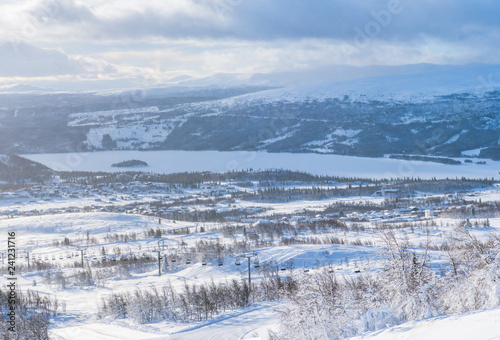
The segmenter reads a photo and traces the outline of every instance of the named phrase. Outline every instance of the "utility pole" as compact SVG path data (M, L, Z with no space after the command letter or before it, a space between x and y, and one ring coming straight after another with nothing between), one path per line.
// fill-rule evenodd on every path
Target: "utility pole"
M26 257L27 255L27 265L29 271L30 268L29 253L29 252L28 251Z

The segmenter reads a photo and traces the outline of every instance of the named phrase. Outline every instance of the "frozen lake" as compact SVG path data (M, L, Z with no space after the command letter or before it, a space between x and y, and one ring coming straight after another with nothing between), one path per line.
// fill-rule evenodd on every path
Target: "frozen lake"
M429 162L396 160L387 158L374 158L306 153L302 154L288 153L276 153L241 151L228 152L210 151L106 151L102 152L78 153L32 154L22 156L41 163L55 170L76 171L103 171L107 172L130 171L139 171L159 173L192 172L206 171L217 172L224 172L232 170L258 169L286 169L311 173L318 175L329 175L372 178L416 177L425 178L452 178L465 176L471 178L499 178L500 162L496 161L486 160L487 164L475 164L447 165ZM135 168L121 168L111 167L112 164L127 160L140 160L148 163L149 167Z

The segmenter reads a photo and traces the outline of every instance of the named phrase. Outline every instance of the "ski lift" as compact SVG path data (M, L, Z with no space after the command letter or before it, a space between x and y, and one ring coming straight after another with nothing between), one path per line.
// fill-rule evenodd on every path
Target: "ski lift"
M355 273L360 273L361 271L359 267L355 267L354 270Z
M202 260L202 265L205 266L207 265L207 261L204 257Z
M241 260L238 256L235 261L235 265L238 266L242 265L241 264Z
M282 270L280 271L285 271L286 269L285 265L281 265L280 269Z
M186 260L186 264L191 264L191 259L187 258Z
M224 259L220 258L218 260L218 266L222 266L223 264L223 260Z
M61 260L63 259L63 255L61 254L59 257L60 261Z
M176 262L176 258L174 256L171 261L172 262Z
M54 254L52 256L52 260L56 260L56 258Z
M260 262L258 258L257 257L254 261L254 266L255 268L259 268L260 266Z

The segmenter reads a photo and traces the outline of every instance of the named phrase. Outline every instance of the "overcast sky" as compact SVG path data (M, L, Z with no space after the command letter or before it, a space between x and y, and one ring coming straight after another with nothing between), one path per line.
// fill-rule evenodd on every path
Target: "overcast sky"
M490 0L219 0L51 0L21 1L3 0L0 5L0 81L4 84L10 83L91 82L108 81L111 85L132 80L139 85L152 85L180 75L203 76L221 72L246 73L304 70L331 65L398 65L420 63L453 64L483 63L500 64L500 1Z

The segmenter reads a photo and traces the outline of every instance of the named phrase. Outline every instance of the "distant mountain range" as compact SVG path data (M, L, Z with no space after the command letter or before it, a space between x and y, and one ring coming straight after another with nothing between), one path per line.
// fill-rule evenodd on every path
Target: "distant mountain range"
M376 157L391 154L408 154L456 157L463 155L500 159L498 118L500 113L500 66L483 65L445 66L424 64L395 67L351 68L332 68L320 77L321 71L248 76L227 74L201 79L181 77L163 86L122 91L76 92L24 92L24 87L17 93L0 93L0 151L15 153L62 152L82 150L89 151L120 149L154 150L159 149L186 150L266 150L272 152L312 152L370 156Z

